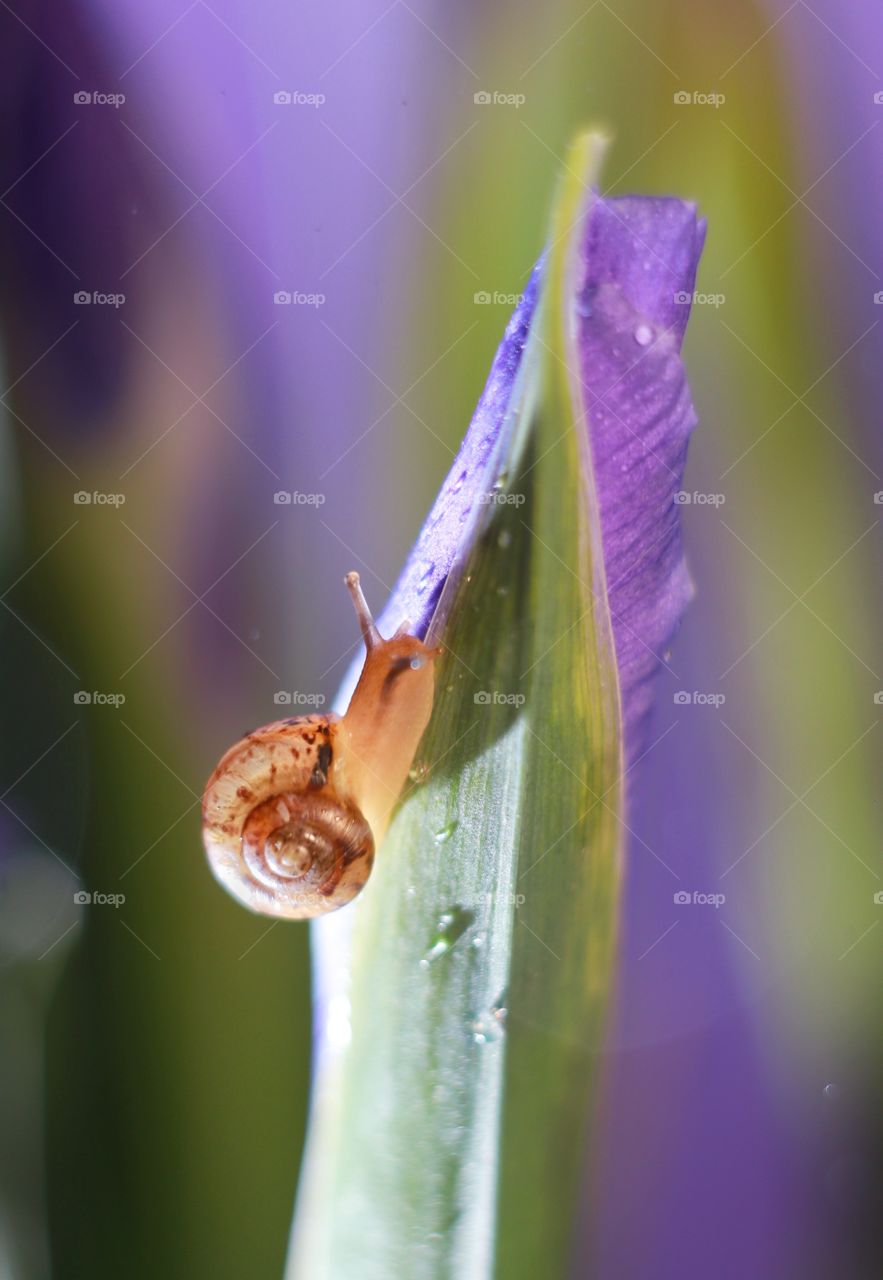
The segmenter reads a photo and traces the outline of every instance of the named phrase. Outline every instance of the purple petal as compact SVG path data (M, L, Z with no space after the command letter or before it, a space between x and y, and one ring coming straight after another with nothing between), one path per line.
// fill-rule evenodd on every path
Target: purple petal
M633 762L644 748L653 697L653 679L692 591L682 549L677 495L681 490L688 437L696 421L680 355L705 229L693 206L674 199L628 197L611 200L595 197L587 214L582 265L576 300L580 370L600 512L607 592L618 662L627 764Z
M409 618L417 635L424 636L448 575L462 552L468 549L469 535L478 511L480 498L489 491L499 471L500 449L507 415L513 405L515 385L538 296L541 268L536 266L507 328L490 371L487 383L457 455L398 580L381 620L381 630L388 633L405 618Z

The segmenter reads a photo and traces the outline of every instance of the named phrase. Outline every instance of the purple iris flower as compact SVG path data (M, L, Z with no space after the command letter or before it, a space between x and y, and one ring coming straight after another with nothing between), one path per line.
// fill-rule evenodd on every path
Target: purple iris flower
M692 205L666 198L607 199L594 192L588 198L581 234L581 258L568 304L576 338L578 400L576 418L588 432L592 482L603 546L605 599L598 603L611 614L623 715L623 757L630 766L641 763L654 696L654 679L692 591L681 543L678 501L689 434L696 420L680 356L705 229ZM528 340L540 304L545 263L539 262L510 321L468 432L379 622L386 634L408 618L417 634L438 633L438 608L450 576L457 573L474 541L485 499L500 474L501 445L519 408ZM351 912L345 909L314 922L317 1092L320 1096L346 1043ZM357 674L357 663L344 683L338 703L345 706ZM629 768L629 792L632 798L641 785L641 768Z
M602 524L605 565L625 715L627 758L636 757L652 702L652 678L692 591L682 549L676 496L681 488L687 441L695 419L680 355L705 228L691 205L672 199L593 197L586 221L583 250L583 278L573 303L579 331L580 372ZM380 620L382 629L390 630L409 617L417 634L425 635L451 569L464 554L464 531L473 529L468 520L494 481L499 462L497 446L512 398L538 296L541 269L538 265L509 324L470 427Z

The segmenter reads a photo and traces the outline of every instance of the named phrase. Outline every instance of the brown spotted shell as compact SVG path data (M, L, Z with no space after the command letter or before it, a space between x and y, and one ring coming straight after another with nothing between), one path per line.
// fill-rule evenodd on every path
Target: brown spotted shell
M335 751L340 720L335 716L313 716L275 722L247 735L224 755L207 783L203 803L203 833L206 852L214 875L232 895L253 911L282 918L305 919L332 911L352 900L365 885L374 862L374 838L358 806L335 786Z

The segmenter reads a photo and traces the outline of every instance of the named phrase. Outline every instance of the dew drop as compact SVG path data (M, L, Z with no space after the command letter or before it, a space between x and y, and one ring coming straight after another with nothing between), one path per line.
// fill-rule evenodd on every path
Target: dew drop
M456 904L441 914L438 919L435 935L429 948L420 962L422 968L426 968L448 953L474 922L474 912Z
M470 1031L473 1042L480 1045L491 1043L502 1039L506 1028L507 1010L505 1006L499 1003L491 1006L488 1010L481 1014L470 1023Z
M418 785L423 783L429 775L429 767L424 761L418 761L410 770L408 776L411 781Z
M443 827L435 833L434 838L436 844L442 844L447 842L453 834L457 827L458 823L457 819L453 819Z
M826 1099L832 1101L836 1101L839 1097L840 1091L839 1086L834 1083L829 1083L824 1086L823 1094Z
M653 331L647 324L641 324L636 329L634 333L634 340L640 346L645 347L651 343L653 336Z
M471 1037L474 1043L481 1045L500 1039L500 1030L490 1018L480 1017L470 1022L470 1029Z
M503 529L498 536L497 542L499 547L505 549L509 547L512 541L511 532L507 529Z

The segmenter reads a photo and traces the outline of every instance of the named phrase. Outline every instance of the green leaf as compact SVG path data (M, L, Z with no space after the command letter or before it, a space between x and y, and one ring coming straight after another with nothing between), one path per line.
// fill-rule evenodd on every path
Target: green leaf
M592 1070L610 979L618 891L620 740L618 688L587 442L573 376L570 266L587 190L601 154L598 138L577 142L555 209L541 311L532 328L519 401L491 514L458 584L442 640L435 709L421 748L414 786L399 808L355 917L351 959L351 1040L318 1079L289 1273L298 1280L446 1277L555 1277L565 1266L584 1149Z

